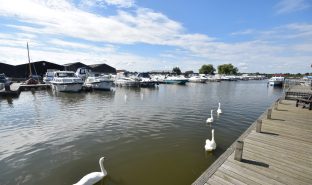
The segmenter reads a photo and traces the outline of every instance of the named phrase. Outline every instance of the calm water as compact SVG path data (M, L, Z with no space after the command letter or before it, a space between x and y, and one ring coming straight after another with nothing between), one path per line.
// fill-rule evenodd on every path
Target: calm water
M101 156L106 156L105 167L109 175L97 184L114 185L190 185L217 157L221 155L244 130L280 95L282 90L266 86L266 81L246 81L244 82L227 82L203 84L188 84L184 86L174 85L161 85L157 88L151 89L133 89L117 88L115 92L99 92L71 94L67 93L60 93L56 94L50 91L22 92L18 99L0 99L0 185L6 185L24 184L65 185L76 183L86 174L95 171L100 171L98 160ZM215 129L217 148L213 153L206 153L204 149L205 139L211 138L211 128ZM210 109L216 110L220 100L223 113L219 118L215 113L215 121L211 126L204 122L210 114Z

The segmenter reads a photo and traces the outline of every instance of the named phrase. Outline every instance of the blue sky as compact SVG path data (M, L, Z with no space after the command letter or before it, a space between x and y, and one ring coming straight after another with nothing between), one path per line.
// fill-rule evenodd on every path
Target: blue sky
M311 72L312 56L312 0L239 0L235 1L225 0L196 0L192 1L164 0L150 1L134 0L12 0L0 0L0 62L12 64L27 63L26 41L30 44L31 61L45 60L60 64L75 62L82 62L89 64L106 63L118 69L125 69L133 71L167 70L177 66L183 71L192 70L196 72L204 64L212 64L216 67L221 64L230 63L238 67L240 72L258 72L277 73L281 72L300 73Z

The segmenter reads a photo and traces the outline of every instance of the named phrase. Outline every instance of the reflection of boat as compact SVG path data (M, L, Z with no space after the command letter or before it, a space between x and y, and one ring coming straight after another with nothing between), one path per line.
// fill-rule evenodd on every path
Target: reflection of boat
M127 77L127 74L122 72L117 74L115 82L116 86L118 86L123 87L121 86L128 87L139 87L140 85L140 80L136 78L131 77Z
M188 79L182 76L168 76L170 77L166 77L163 81L163 83L170 84L175 84L184 85L187 81L188 83Z
M195 83L203 83L207 82L208 79L206 77L202 76L193 76L189 78L189 81Z
M157 82L151 78L149 74L147 73L140 73L136 76L140 79L140 87L154 87Z
M273 77L269 79L269 85L272 86L282 86L284 82L284 77Z
M82 88L83 82L81 78L76 77L74 72L70 71L55 71L53 80L51 81L52 87L55 90L61 92L77 92L81 90Z
M85 81L84 84L87 88L90 88L98 90L110 90L113 85L113 81L110 75L106 75L98 73L89 73L88 76Z

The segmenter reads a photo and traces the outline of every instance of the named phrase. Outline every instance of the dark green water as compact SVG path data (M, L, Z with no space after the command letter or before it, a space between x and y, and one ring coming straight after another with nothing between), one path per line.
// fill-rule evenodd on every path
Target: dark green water
M98 161L101 156L106 156L105 167L108 172L108 176L97 184L114 185L189 185L222 154L232 143L252 122L256 120L275 99L281 95L282 89L267 87L266 81L243 81L241 82L227 82L203 84L188 84L184 86L174 85L161 85L157 88L151 89L133 89L117 88L115 92L99 92L71 94L67 93L56 94L50 91L22 92L19 98L10 100L0 98L0 185L23 184L30 185L42 184L47 185L66 185L75 183L86 174L95 171L100 171ZM211 128L214 128L217 148L213 153L205 153L204 148L205 140L211 137ZM210 109L216 110L220 100L223 113L219 118L215 113L215 121L209 126L205 121L210 115Z

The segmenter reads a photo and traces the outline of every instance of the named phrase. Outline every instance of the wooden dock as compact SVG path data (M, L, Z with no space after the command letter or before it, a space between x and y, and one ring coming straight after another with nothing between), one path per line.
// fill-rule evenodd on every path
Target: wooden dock
M0 97L18 97L21 91L36 90L44 90L50 88L50 85L44 84L27 85L20 83L12 83L10 86L10 90L6 90L4 89L0 91Z
M283 100L272 105L271 110L265 113L259 118L259 122L254 122L244 134L228 148L228 150L219 157L192 185L202 185L215 184L219 185L240 184L286 184L293 185L301 184L312 185L312 111L295 106L295 101L287 100ZM238 141L243 141L243 146L238 145ZM243 147L241 151L237 146ZM239 157L242 150L242 158Z

